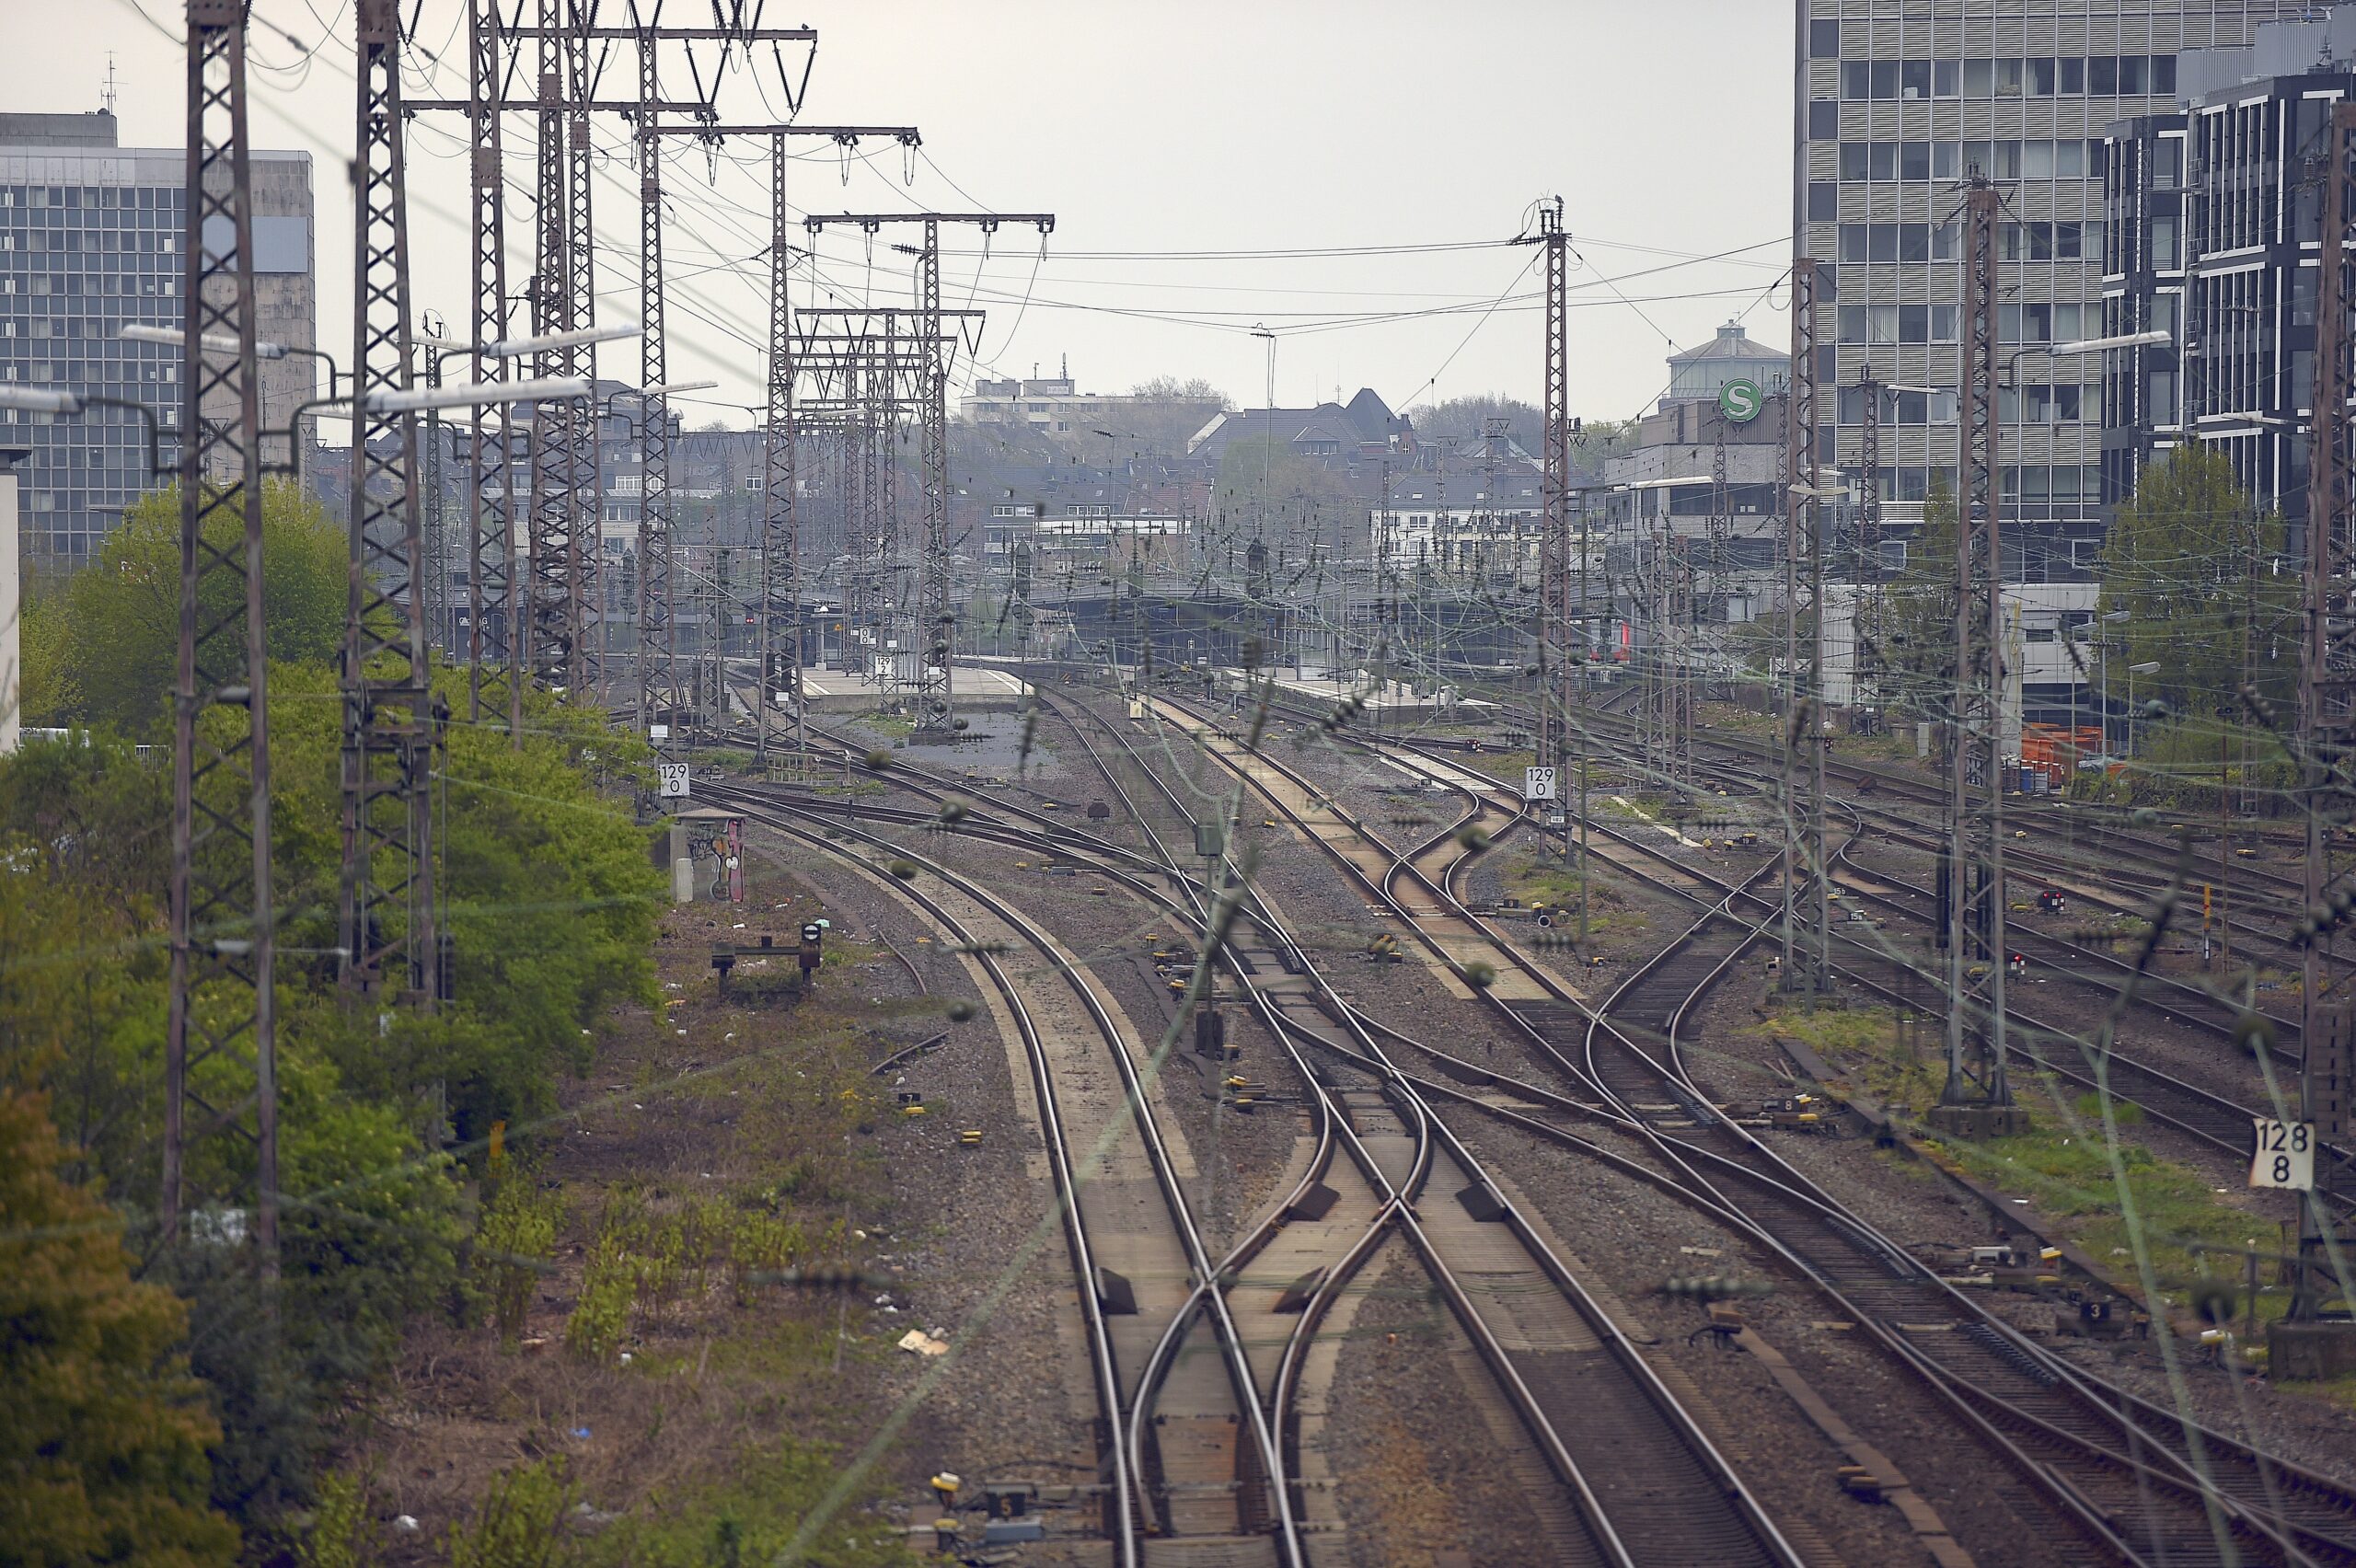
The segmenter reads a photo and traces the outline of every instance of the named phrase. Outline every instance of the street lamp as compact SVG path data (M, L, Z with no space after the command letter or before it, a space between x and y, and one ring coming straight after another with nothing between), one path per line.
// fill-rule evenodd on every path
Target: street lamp
M637 335L637 327L611 327L491 341L459 342L431 330L417 330L410 335L413 345L425 351L428 386L441 387L444 363L450 357L466 354L502 360ZM470 479L468 490L469 591L474 626L470 632L470 711L479 704L480 605L472 601L473 584L480 572L481 561L475 558L480 543L480 491ZM442 496L437 456L433 495L436 513L435 545L437 559L446 559L446 541L438 520ZM441 448L440 421L429 411L426 434L427 451L439 455Z
M2097 352L2116 349L2166 346L2174 343L2173 334L2163 329L2133 333L2069 340L2050 346L2047 352L2055 356Z
M2170 346L2175 340L2173 334L2165 330L2149 330L2134 333L2087 339L2072 340L2054 344L2031 343L2021 346L2007 357L2000 384L2010 389L2018 360L2025 354L2040 353L2051 358L2094 353L2119 349Z
M641 329L636 324L623 326L590 327L513 340L501 340L479 345L457 345L461 352L479 352L488 358L507 359L593 345L600 342L627 340L640 336Z
M164 347L182 347L187 342L184 329L144 323L130 323L120 329L118 338L121 340ZM336 375L331 356L318 349L259 340L254 346L257 359L275 361L293 355L318 358L329 363L331 378ZM225 333L207 333L199 340L205 352L234 355L240 350L239 339Z
M2106 633L2101 640L2101 692L2103 724L2103 751L2107 760L2112 754L2112 739L2109 725L2109 709L2108 695L2108 662L2111 640ZM2107 625L2116 625L2131 619L2131 612L2122 609L2102 615L2100 620Z
M276 361L294 356L311 358L325 363L329 376L329 392L332 396L342 375L333 356L321 349L260 340L254 345L257 360ZM169 348L183 348L187 341L185 329L147 323L129 323L118 329L120 340ZM234 356L241 349L238 338L226 333L206 333L199 340L204 352ZM298 422L288 428L288 468L294 475L299 490L303 478L303 454Z
M165 472L160 456L160 432L155 409L143 402L98 395L84 394L60 388L0 384L0 409L75 418L93 408L120 408L139 415L146 429L150 471L157 476Z
M355 410L362 415L391 415L448 409L488 407L526 401L560 401L589 398L592 388L589 379L582 377L549 377L504 382L463 383L452 386L399 388L375 394L359 400ZM351 399L327 399L332 402Z
M2134 698L2134 676L2140 674L2148 674L2157 672L2162 666L2156 660L2128 665L2130 710L2128 720L2127 755L2131 758L2136 754L2135 732L2136 711Z
M638 433L641 471L636 570L641 599L640 609L643 611L648 529L647 493L644 483L644 454L660 399L671 394L717 387L718 382L710 379L663 384L639 388L621 388L608 394L601 400L592 432L599 496L596 543L592 559L602 567L606 441L605 421L618 399L633 398L640 401ZM597 576L598 641L604 655L600 663L601 672L611 658L611 623L601 573ZM638 712L644 701L647 653L641 640L633 640L638 667L637 691L631 705L641 732L651 721L651 715ZM638 617L641 634L644 616Z

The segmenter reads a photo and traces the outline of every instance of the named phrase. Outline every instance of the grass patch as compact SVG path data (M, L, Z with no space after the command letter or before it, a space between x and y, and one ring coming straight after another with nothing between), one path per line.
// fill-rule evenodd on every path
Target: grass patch
M1955 1167L2010 1196L2027 1197L2055 1230L2132 1280L2138 1231L2166 1298L2182 1306L2211 1277L2238 1289L2241 1263L2233 1254L2253 1243L2270 1250L2276 1243L2272 1223L2229 1204L2198 1170L2154 1155L2124 1135L2144 1122L2141 1107L2114 1101L2112 1117L2121 1136L2115 1165L2102 1126L2100 1099L2092 1092L2073 1094L2056 1081L2025 1078L2015 1088L2032 1106L2033 1128L2024 1135L1980 1142L1926 1137ZM1944 1051L1934 1020L1924 1020L1916 1044L1903 1043L1892 1009L1851 1009L1783 1013L1753 1032L1804 1040L1865 1092L1918 1121L1937 1100L1945 1079ZM2261 1293L2259 1318L2280 1315L2284 1298ZM2136 1216L2131 1229L2119 1190L2122 1178Z
M834 1482L837 1456L827 1447L782 1436L768 1446L735 1455L722 1478L672 1490L579 1548L573 1559L583 1565L629 1564L636 1568L733 1568L782 1561L804 1518L815 1509ZM872 1513L845 1509L816 1532L797 1560L828 1564L830 1568L899 1568L920 1562L888 1522Z
M2097 1119L2080 1117L2073 1107L2069 1114L2025 1135L1977 1144L1959 1141L1940 1146L1959 1167L2013 1195L2027 1196L2062 1232L2132 1279L2138 1231L2166 1298L2180 1305L2189 1303L2196 1287L2210 1278L2237 1287L2242 1271L2236 1251L2254 1243L2270 1250L2276 1241L2270 1223L2224 1203L2200 1172L2121 1139L2114 1164ZM2260 1320L2279 1315L2286 1301L2261 1292ZM2131 1228L2120 1202L2121 1177L2136 1210Z
M1845 1074L1856 1087L1893 1110L1919 1116L1937 1099L1945 1076L1937 1043L1923 1034L1911 1033L1901 1039L1895 1010L1888 1008L1820 1008L1812 1013L1792 1001L1765 1023L1750 1026L1750 1032L1800 1040Z
M1506 871L1503 880L1507 893L1530 906L1543 905L1549 908L1575 907L1578 894L1578 880L1563 863L1532 860L1518 863ZM1638 933L1650 929L1651 919L1643 910L1630 907L1625 891L1591 873L1588 883L1588 931L1595 936L1608 932Z

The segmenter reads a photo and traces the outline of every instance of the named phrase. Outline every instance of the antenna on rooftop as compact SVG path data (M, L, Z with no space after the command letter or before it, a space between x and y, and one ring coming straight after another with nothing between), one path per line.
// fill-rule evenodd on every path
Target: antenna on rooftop
M115 52L110 51L107 57L107 72L101 96L102 110L110 115L114 113L118 96L115 65Z

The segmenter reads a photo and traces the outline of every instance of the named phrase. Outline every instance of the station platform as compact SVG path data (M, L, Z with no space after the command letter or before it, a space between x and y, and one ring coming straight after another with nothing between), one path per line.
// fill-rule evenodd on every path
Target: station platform
M1331 707L1360 696L1364 710L1389 718L1413 718L1442 721L1475 719L1494 711L1496 705L1483 700L1458 697L1452 689L1419 692L1408 682L1391 680L1376 686L1356 671L1341 670L1330 674L1315 672L1289 675L1280 673L1276 675L1276 688L1288 702L1297 705ZM1240 669L1222 669L1218 674L1221 689L1233 694L1257 684Z
M907 688L868 674L849 673L805 666L800 673L801 687L814 710L837 712L869 711L907 699ZM952 675L953 699L958 708L987 711L1017 709L1032 688L1011 671L987 665L959 663Z

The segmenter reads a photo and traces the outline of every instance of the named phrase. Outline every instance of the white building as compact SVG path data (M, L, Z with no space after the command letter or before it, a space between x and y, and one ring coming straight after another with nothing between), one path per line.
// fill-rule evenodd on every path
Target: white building
M1161 415L1172 407L1171 400L1122 394L1080 393L1075 380L1065 377L1015 380L977 378L972 393L959 400L959 418L976 423L1022 423L1049 434L1082 440L1108 430L1114 442L1133 438L1139 409ZM1201 418L1208 418L1219 411L1217 398L1201 399Z

